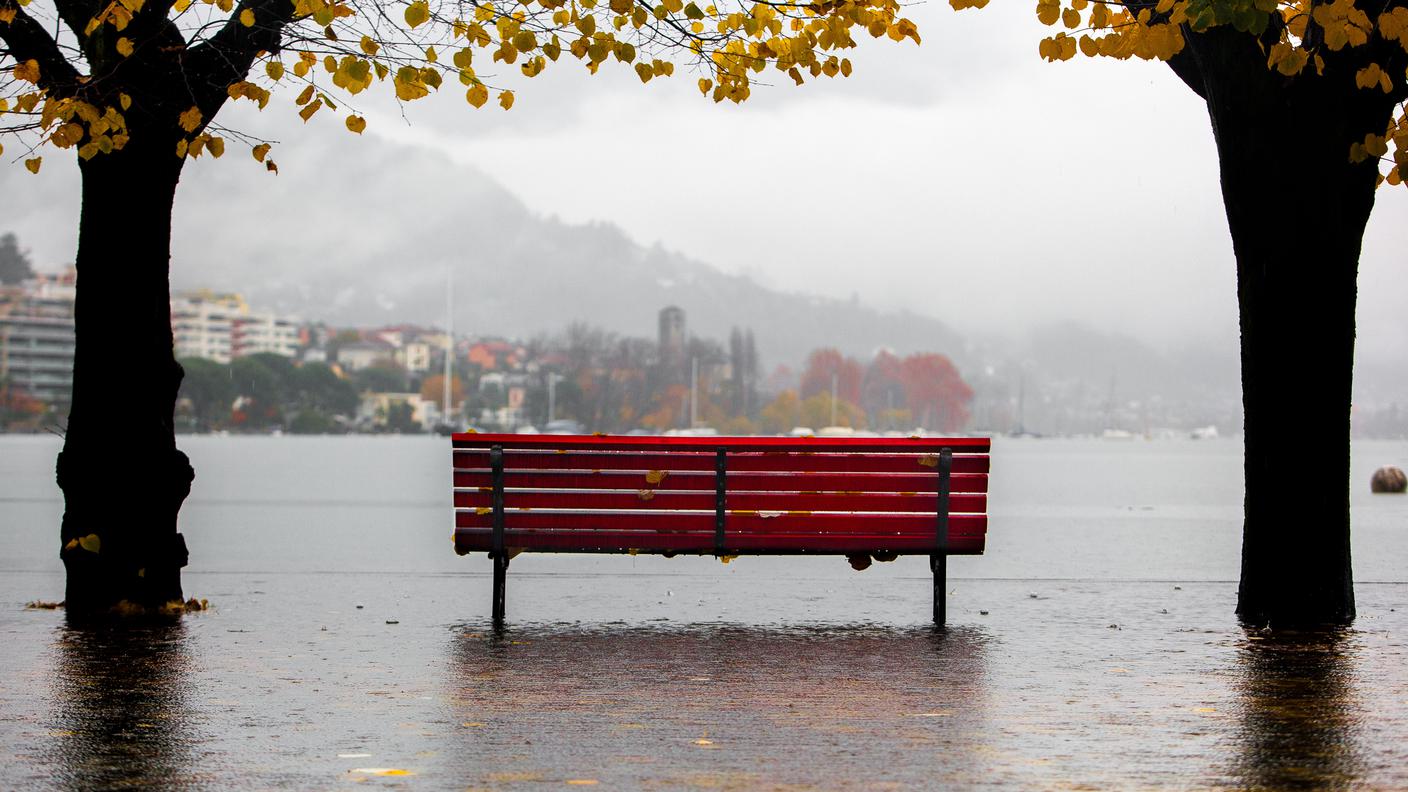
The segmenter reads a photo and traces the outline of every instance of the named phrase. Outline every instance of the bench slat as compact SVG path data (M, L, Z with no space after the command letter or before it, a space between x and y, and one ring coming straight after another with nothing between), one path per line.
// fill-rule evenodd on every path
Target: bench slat
M736 510L875 512L914 512L935 514L938 507L937 493L905 493L763 492L734 491L727 494L728 508ZM660 491L645 489L637 491L565 490L510 490L504 493L505 508L541 508L626 510L637 509L666 510L711 510L715 508L714 493ZM476 489L454 492L454 506L461 508L492 507L492 492ZM981 513L986 511L987 499L985 495L957 494L950 497L950 511L955 512Z
M739 491L813 491L846 493L865 492L892 493L938 493L938 476L932 473L879 474L871 473L849 474L817 473L799 474L737 473L731 472L726 475L729 494ZM604 471L599 473L542 471L530 473L510 471L504 473L504 487L509 488L617 490L663 489L713 492L716 484L714 473L692 472L671 473L652 484L643 472ZM951 493L987 493L989 477L984 474L954 474L951 478ZM456 471L452 476L456 488L480 488L493 486L489 471Z
M825 472L928 473L937 476L938 456L933 454L874 454L778 453L728 453L727 465L730 471L753 472ZM599 470L656 471L714 471L716 458L714 453L640 453L617 451L595 452L527 452L505 449L504 466L506 471L529 470L571 470L588 471ZM985 454L954 454L952 473L989 473L989 457ZM490 466L488 451L461 450L454 453L455 469L486 469Z
M563 552L597 552L620 553L628 550L712 554L715 549L713 533L686 533L671 535L647 532L607 532L585 535L575 532L538 531L516 533L507 537L508 547ZM821 535L811 534L731 535L726 543L727 550L754 553L837 553L892 552L910 554L927 554L933 551L933 537L885 535ZM491 540L489 532L459 531L456 535L456 549L460 554L490 550ZM981 554L984 549L984 535L951 535L947 549L949 554Z
M561 435L474 434L453 434L452 447L486 449L494 445L501 445L506 448L556 450L605 450L609 449L675 451L693 450L710 451L722 446L734 451L823 451L829 449L852 452L886 452L909 451L935 453L941 448L948 447L959 453L969 452L986 453L990 450L991 439L970 437L958 438L924 437L916 438L877 438L863 437L841 438L745 437L723 436L701 437Z
M862 534L904 534L934 537L938 518L927 514L872 513L762 512L729 510L725 530L727 536L749 534L822 534L839 533ZM507 536L519 530L551 529L584 533L630 530L665 534L696 532L713 534L715 517L713 512L533 510L506 510L504 523ZM982 534L986 531L987 516L982 514L950 514L950 534ZM455 525L459 528L491 529L493 516L486 510L456 510Z

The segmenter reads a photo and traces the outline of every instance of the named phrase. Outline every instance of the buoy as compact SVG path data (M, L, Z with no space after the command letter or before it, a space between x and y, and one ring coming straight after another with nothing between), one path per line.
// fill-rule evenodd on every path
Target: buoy
M1375 471L1371 479L1371 492L1376 493L1404 493L1408 488L1408 479L1403 470L1395 466L1384 466Z

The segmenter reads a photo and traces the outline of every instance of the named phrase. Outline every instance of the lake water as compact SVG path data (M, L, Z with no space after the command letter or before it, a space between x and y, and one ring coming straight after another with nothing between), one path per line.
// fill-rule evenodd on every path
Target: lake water
M928 627L930 580L924 558L904 558L857 574L841 558L741 558L724 567L714 559L524 554L509 572L508 632L489 631L489 562L451 551L448 440L410 437L189 437L181 440L198 473L181 521L193 557L185 577L187 594L211 599L215 610L137 634L69 629L60 612L24 610L24 602L63 597L56 528L63 507L52 476L56 437L0 437L0 636L7 675L0 679L0 787L87 788L150 784L179 788L331 788L368 782L438 788L531 788L591 781L613 788L1236 787L1408 787L1408 498L1369 495L1368 476L1379 464L1408 462L1408 442L1364 442L1353 446L1353 543L1360 619L1352 630L1332 635L1248 635L1232 617L1240 546L1241 460L1239 441L995 440L987 555L950 559L949 631ZM1287 498L1296 495L1295 461L1287 460ZM377 776L375 768L401 768L412 775Z

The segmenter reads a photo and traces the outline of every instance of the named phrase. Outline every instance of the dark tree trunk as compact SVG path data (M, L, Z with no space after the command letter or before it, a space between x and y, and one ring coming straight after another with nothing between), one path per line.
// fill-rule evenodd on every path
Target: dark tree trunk
M1350 553L1349 476L1350 413L1358 265L1362 236L1374 201L1377 162L1350 163L1349 146L1369 132L1383 133L1393 102L1379 91L1354 91L1351 73L1338 68L1317 79L1308 72L1291 81L1269 69L1251 37L1221 28L1198 37L1192 46L1219 153L1222 190L1237 263L1240 314L1245 456L1245 515L1242 566L1237 612L1248 624L1284 626L1349 623L1355 615Z
M188 557L176 516L194 477L186 456L176 449L173 422L174 405L182 374L174 358L169 299L170 234L173 200L183 160L175 156L176 137L148 129L121 151L80 162L82 198L77 266L76 342L72 403L64 446L57 463L57 478L67 504L61 528L62 555L67 571L67 609L74 615L101 613L122 601L151 608L182 599L180 572Z

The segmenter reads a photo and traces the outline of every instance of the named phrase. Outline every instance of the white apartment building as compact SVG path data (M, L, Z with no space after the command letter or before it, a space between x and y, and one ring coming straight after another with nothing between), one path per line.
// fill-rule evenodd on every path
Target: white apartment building
M261 353L270 353L291 358L296 356L299 344L298 324L290 320L277 317L271 314L254 314L234 319L232 329L232 353L234 357L239 357Z
M220 363L228 363L234 358L261 353L270 353L291 358L296 356L298 348L298 328L296 322L267 313L254 313L239 294L216 294L205 290L173 296L171 307L175 352L178 357L200 357Z
M202 358L225 364L231 361L234 349L233 336L234 322L238 313L225 303L184 297L172 298L171 309L175 351L177 357L191 357Z
M75 272L71 269L59 275L41 276L20 286L0 288L0 380L51 406L66 405L71 401L75 335L73 315Z

